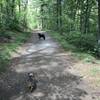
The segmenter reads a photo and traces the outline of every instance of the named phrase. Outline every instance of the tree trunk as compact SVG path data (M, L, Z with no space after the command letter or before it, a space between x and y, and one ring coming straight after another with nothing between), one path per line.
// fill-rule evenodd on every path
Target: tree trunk
M61 31L62 21L62 9L61 0L57 0L57 30Z
M59 0L57 0L57 13L56 11L57 15L57 23L56 21L57 25L57 31L59 28L59 5L58 4Z
M43 6L42 4L40 9L41 11L41 27L43 30L44 25L42 24L44 24L43 15Z
M98 0L98 42L100 46L100 0Z
M20 0L18 1L19 11L19 15L21 12L21 4Z
M89 20L88 15L89 11L88 13L89 5L89 0L87 0L86 3L86 4L85 16L84 19L85 17L84 29L84 33L87 33L88 26L87 28L88 24L88 18Z
M12 0L12 17L14 17L15 13L14 14L15 8L15 0Z
M1 2L0 7L0 14L1 12L0 17L0 26L2 26L2 20L3 22L2 17L2 12L3 6Z
M23 22L24 27L27 27L27 21L26 16L27 18L27 12L28 0L26 0L24 10L25 14L24 15L24 22L23 20L24 24Z

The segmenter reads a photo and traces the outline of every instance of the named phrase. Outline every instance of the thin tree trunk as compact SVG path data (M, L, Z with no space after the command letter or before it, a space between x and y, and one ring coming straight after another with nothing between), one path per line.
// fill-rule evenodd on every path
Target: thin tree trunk
M41 5L41 16L42 14L41 23L41 27L43 30L44 25L42 24L44 24L43 15L43 5Z
M12 16L14 17L15 5L15 0L12 0Z
M19 15L21 12L21 4L20 0L18 1L19 11Z
M27 18L27 12L28 0L26 0L25 6L24 9L25 14L24 15L24 27L27 27L27 21L26 16Z
M57 25L57 31L59 28L59 5L58 4L59 0L57 0L57 13L56 11L57 15L57 23L56 21Z
M100 44L100 0L98 0L98 40Z
M0 7L0 13L1 11L0 18L0 25L1 23L0 27L2 24L2 12L3 6L1 2Z
M62 7L61 0L59 0L59 15L60 17L59 22L60 26L59 24L61 34L62 32L61 33L62 29Z
M61 30L62 22L62 9L61 0L57 0L57 30L61 31L60 28Z
M84 33L87 33L88 32L88 28L89 18L88 14L89 15L88 13L91 13L87 11L89 11L89 0L87 0L86 3L86 7L85 14L85 18L84 29Z

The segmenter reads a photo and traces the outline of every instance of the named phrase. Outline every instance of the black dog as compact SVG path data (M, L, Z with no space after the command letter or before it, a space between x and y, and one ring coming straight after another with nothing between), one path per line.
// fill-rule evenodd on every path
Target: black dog
M38 36L40 40L42 37L45 41L45 35L42 33L38 33Z
M36 78L34 73L28 73L28 88L30 92L34 92L36 90L37 86L37 82L38 82Z

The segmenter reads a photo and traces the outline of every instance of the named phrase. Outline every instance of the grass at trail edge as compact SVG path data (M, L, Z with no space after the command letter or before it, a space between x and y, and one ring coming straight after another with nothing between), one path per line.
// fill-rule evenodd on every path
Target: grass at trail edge
M95 58L91 52L91 51L84 49L84 47L80 48L78 47L74 44L75 42L74 43L70 43L71 39L67 40L66 37L66 36L59 34L61 33L50 31L46 31L56 40L57 40L64 49L64 50L69 51L71 51L73 56L78 59L83 60L87 62L92 62ZM71 40L74 41L74 40L75 39ZM71 38L72 38L72 37L71 36ZM94 41L95 41L95 40L94 39ZM77 42L77 41L76 40L76 42Z
M27 41L27 39L31 36L31 32L24 32L10 31L5 31L5 34L9 34L13 39L13 41L8 43L0 43L0 73L4 72L4 70L5 72L8 66L9 68L10 63L10 59L11 55L10 57L11 52L17 51L16 50L16 48Z

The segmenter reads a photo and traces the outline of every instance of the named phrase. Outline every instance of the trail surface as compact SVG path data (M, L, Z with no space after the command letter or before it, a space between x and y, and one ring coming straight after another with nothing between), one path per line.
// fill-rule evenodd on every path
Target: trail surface
M73 68L74 64L78 62L69 54L71 53L66 53L55 40L53 40L46 32L46 40L39 40L37 36L37 32L33 32L33 34L30 40L17 50L17 53L14 53L12 56L12 64L8 71L2 75L0 77L0 100L100 100L92 96L91 90L88 86L87 82L85 82L82 78ZM38 80L39 80L37 89L32 93L30 93L27 89L26 78L27 80L27 73L29 72L33 72L37 73Z

